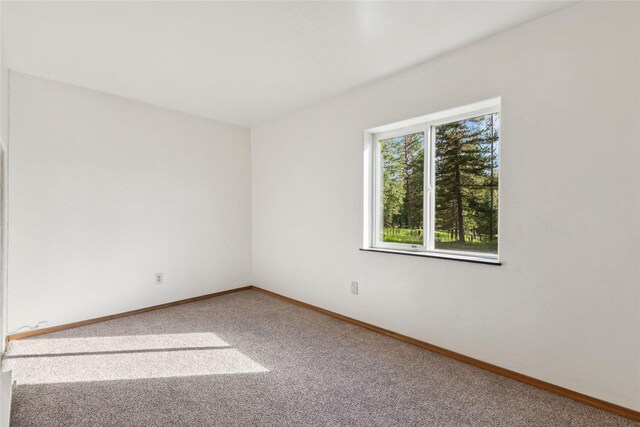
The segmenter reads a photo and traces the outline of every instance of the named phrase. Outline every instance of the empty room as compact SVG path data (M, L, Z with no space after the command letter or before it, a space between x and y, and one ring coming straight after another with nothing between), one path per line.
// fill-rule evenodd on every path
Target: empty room
M103 426L469 426L640 427L640 1L478 1L0 1L0 427Z

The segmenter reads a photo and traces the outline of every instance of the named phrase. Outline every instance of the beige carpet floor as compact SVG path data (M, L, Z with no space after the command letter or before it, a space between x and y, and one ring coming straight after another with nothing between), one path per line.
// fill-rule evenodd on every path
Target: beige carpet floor
M111 321L13 342L3 361L3 369L12 369L17 382L12 408L12 426L26 426L402 426L639 426L634 422L479 369L251 290Z

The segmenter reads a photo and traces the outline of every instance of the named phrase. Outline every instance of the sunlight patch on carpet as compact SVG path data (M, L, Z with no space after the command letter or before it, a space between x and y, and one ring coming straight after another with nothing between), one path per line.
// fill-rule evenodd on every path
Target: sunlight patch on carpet
M10 354L5 355L3 362L3 370L13 370L15 380L20 384L44 384L126 380L196 376L256 373L269 372L269 370L227 343L211 333L184 334L73 338L39 339L26 340L12 343Z
M230 345L215 334L210 332L196 333L163 334L145 335L102 336L92 337L54 338L32 338L23 340L11 341L10 355L14 356L50 354L64 354L82 352L124 351L175 348L222 347L230 347Z

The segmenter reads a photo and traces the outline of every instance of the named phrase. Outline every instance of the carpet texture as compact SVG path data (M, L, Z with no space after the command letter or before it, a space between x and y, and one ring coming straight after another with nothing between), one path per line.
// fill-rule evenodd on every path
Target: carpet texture
M473 367L258 292L251 290L14 342L3 359L3 370L12 369L17 383L12 408L12 426L288 426L578 426L638 426L638 423Z

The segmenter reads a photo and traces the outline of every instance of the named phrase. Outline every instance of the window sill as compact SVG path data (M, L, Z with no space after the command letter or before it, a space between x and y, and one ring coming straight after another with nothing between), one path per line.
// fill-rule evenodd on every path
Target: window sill
M496 265L502 265L498 258L468 255L464 254L457 254L441 252L426 252L408 251L395 249L381 248L360 248L360 251L386 253L432 258L438 258L450 260L485 264Z

